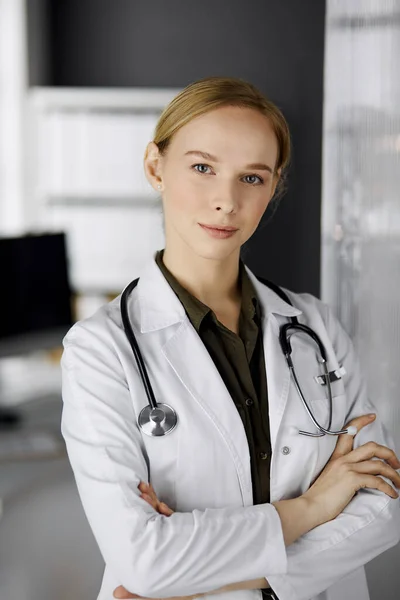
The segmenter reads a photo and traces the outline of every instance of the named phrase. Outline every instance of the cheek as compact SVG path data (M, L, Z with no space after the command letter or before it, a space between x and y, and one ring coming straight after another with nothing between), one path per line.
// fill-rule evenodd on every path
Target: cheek
M183 219L198 215L204 207L205 203L204 198L199 194L194 193L191 189L179 186L179 189L173 190L170 191L167 202L170 206L170 210L174 212L175 217L178 219L183 218Z
M207 202L204 190L198 186L194 185L192 180L187 177L179 177L181 178L171 181L165 180L165 186L167 191L165 195L165 208L169 213L173 213L178 218L193 215L204 209Z

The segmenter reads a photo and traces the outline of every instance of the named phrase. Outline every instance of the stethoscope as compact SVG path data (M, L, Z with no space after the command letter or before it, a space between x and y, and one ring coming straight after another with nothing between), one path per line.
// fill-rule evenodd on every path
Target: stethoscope
M280 327L279 336L280 346L285 357L296 388L304 406L311 420L319 432L315 433L298 430L299 434L311 437L320 437L326 435L355 434L354 428L350 427L338 431L330 430L332 418L333 401L332 397L331 382L341 378L345 371L343 367L328 373L326 350L318 335L309 327L298 322L297 317L290 317L290 322ZM314 416L303 394L296 374L291 356L292 350L290 339L293 335L300 332L304 333L312 338L319 348L320 356L316 359L323 365L324 375L315 377L319 384L327 386L329 403L329 422L326 429L320 425ZM148 399L148 405L141 410L138 417L138 424L143 433L152 436L162 436L171 432L177 426L177 413L171 406L156 401L146 368L129 320L127 305L128 296L138 283L139 277L130 283L124 290L121 296L120 304L123 326L135 356ZM257 275L258 280L269 287L291 306L293 305L287 295L275 284Z

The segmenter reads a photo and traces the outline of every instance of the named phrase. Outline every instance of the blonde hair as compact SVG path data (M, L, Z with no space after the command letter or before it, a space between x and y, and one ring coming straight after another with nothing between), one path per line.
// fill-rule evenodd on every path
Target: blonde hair
M255 109L268 119L276 136L278 144L278 155L274 171L274 175L278 176L277 170L282 169L274 197L276 199L281 196L285 190L286 170L290 162L291 146L289 128L285 118L279 108L259 91L254 85L239 78L213 76L196 81L186 87L169 103L160 116L156 126L153 141L158 147L161 155L165 155L175 133L181 128L195 118L219 107L226 106L236 106Z

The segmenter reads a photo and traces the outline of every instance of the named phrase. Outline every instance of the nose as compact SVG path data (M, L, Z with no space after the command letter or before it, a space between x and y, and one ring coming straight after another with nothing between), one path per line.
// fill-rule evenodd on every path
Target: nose
M239 192L236 187L234 183L229 181L225 181L218 184L213 190L213 197L212 201L213 207L217 209L227 213L236 212L238 207L239 201Z

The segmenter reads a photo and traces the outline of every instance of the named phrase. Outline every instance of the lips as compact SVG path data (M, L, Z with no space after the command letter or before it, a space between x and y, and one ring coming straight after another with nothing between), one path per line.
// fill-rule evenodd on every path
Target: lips
M235 231L238 229L234 227L224 226L218 226L202 224L200 223L201 226L211 229L223 231Z
M239 230L235 228L226 228L222 229L203 225L199 224L202 229L206 232L209 237L216 239L227 239L233 236Z

